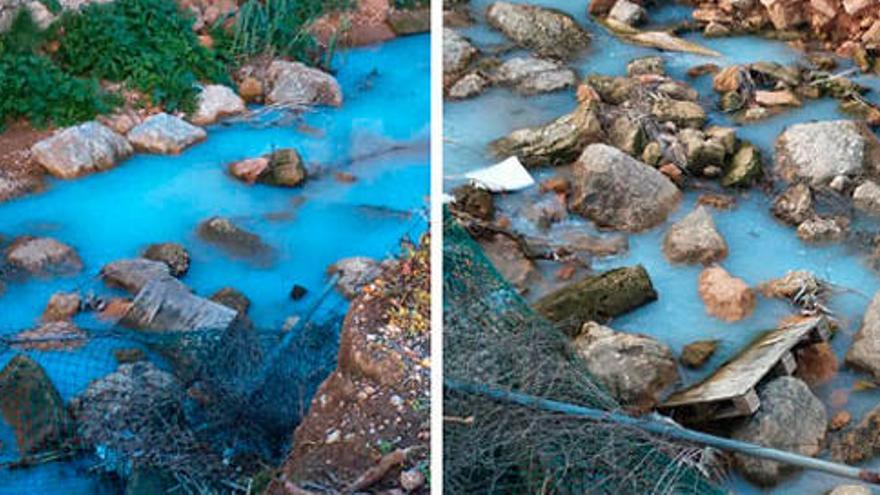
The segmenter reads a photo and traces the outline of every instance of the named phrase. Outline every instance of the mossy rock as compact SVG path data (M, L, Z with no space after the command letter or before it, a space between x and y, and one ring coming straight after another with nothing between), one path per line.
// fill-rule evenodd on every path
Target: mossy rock
M755 146L746 143L742 145L733 157L727 170L721 180L721 184L726 187L748 187L762 174L762 164L761 153Z
M66 409L62 398L43 368L36 362L24 354L17 354L0 372L0 410L7 424L14 430L19 452L23 456L57 448L73 434L73 423Z
M591 321L602 322L653 301L658 297L648 273L642 265L624 267L608 271L596 276L591 276L562 288L544 297L534 304L534 309L551 321L559 324L561 328L571 335L575 335L584 323Z

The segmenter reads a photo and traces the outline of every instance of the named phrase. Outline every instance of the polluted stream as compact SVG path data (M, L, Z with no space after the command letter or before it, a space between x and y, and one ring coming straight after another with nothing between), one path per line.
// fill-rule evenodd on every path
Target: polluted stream
M251 300L248 316L263 339L274 342L291 316L330 322L331 331L312 342L320 365L334 367L339 326L349 304L336 290L329 290L328 267L340 259L357 256L381 259L399 253L401 238L417 239L425 231L429 177L429 35L417 35L365 48L340 50L332 65L345 97L342 107L309 109L294 123L272 124L236 121L209 126L207 139L175 156L137 154L111 170L70 181L50 180L46 191L0 204L0 233L7 242L22 235L51 237L74 247L85 268L75 276L9 281L0 297L0 335L7 337L36 326L50 296L60 291L96 294L105 299L126 294L103 285L98 271L108 262L138 257L151 243L172 242L183 244L191 256L190 269L180 280L203 298L224 287L235 287ZM87 333L85 345L71 350L23 350L46 370L65 403L117 367L113 352L136 345L92 313L81 313L73 321ZM80 494L119 493L119 488L91 470L90 459L46 463L26 469L0 469L0 493L51 493ZM296 189L244 184L227 174L230 162L262 155L280 148L294 148L301 154L311 177ZM197 224L214 216L228 217L238 226L259 236L270 249L261 259L234 256L199 238ZM0 420L0 461L5 465L19 459L13 428ZM0 369L21 351L7 348L0 353ZM294 283L307 289L305 296L295 301L290 294ZM147 356L160 367L168 367L161 357L147 349ZM354 181L338 179L339 172L354 176ZM293 429L288 430L281 443L288 445ZM298 400L307 405L311 398L307 393ZM322 377L312 377L312 389Z
M867 305L880 287L880 277L863 251L846 244L808 245L797 238L795 230L770 215L772 198L759 187L746 190L726 189L720 192L736 197L736 206L730 210L710 209L717 227L730 249L719 265L754 288L762 282L781 277L791 270L808 270L834 286L827 305L841 325L830 343L842 367L833 379L812 389L824 404L829 418L844 410L852 414L854 425L880 402L880 391L858 386L871 376L845 368L843 358L860 326ZM670 226L695 208L699 195L712 191L691 188L684 192L682 201L664 223L639 234L628 235L628 250L622 254L590 260L593 272L640 263L647 269L659 299L611 320L608 325L616 330L649 335L668 345L677 357L685 345L700 340L719 340L719 346L710 360L696 371L680 366L683 388L699 381L737 354L763 332L776 327L782 319L799 311L788 302L757 295L757 305L751 316L732 324L710 316L698 294L698 278L702 265L671 264L662 253L663 237ZM739 125L718 109L718 95L712 91L712 76L687 77L688 68L709 63L720 66L767 61L786 65L805 62L804 53L778 41L752 36L708 38L693 32L682 36L722 54L718 57L663 51L622 42L587 14L583 2L535 1L526 3L554 8L568 13L591 34L592 41L584 53L567 64L582 78L591 74L625 76L627 62L643 56L663 56L669 77L687 83L700 92L700 103L708 114L707 126L736 127L737 137L750 141L763 152L765 169L772 161L775 138L789 125L813 121L854 118L838 109L838 102L829 98L805 101L803 105L757 122ZM444 119L445 191L449 194L465 181L464 174L499 162L489 151L489 143L517 129L544 124L572 111L577 105L574 89L533 96L522 96L505 87L494 87L471 99L445 102ZM553 193L543 193L535 186L519 192L495 195L496 218L509 218L512 230L534 238L561 239L565 233L574 231L608 237L591 223L572 214L544 230L526 216L531 207ZM771 488L760 488L731 471L722 488L735 493L820 494L848 481L815 471L801 471ZM485 24L484 12L492 1L476 0L470 3L477 21L472 25L454 29L487 54L503 47L498 56L503 60L528 54L522 49L509 49L509 40ZM526 298L533 302L561 284L554 279L560 263L538 262L541 279L529 286ZM672 25L690 19L690 8L671 5L647 9L651 26ZM556 176L558 170L546 167L529 170L537 182ZM853 226L876 231L876 221L857 214ZM879 87L874 76L860 76L854 80L871 88ZM880 458L873 458L863 466L880 469ZM845 71L852 64L840 58L837 71ZM877 94L866 95L875 102ZM819 456L827 458L827 448Z

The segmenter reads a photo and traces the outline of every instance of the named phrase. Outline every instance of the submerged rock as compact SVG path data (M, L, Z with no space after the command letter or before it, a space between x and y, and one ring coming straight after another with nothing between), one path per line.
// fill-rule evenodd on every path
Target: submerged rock
M577 355L584 364L592 377L596 379L627 407L642 411L649 410L657 404L666 390L679 380L678 366L670 349L655 339L643 335L618 332L593 322L584 324L580 334L573 340L573 346Z
M267 260L271 258L274 252L272 248L263 242L260 237L237 226L230 219L223 217L213 217L200 223L197 229L198 236L205 241L215 245L235 256L260 260Z
M508 236L499 234L480 241L480 245L484 253L501 276L522 292L528 291L530 285L540 279L536 264L524 254L521 246Z
M705 340L694 342L683 347L680 359L682 364L690 368L698 368L704 365L714 354L718 346L718 340Z
M603 322L612 317L620 315L657 299L657 294L647 271L640 265L632 267L625 267L611 270L595 276L590 276L566 286L538 300L533 306L535 310L551 321L558 323L567 331L575 333L584 322L593 321Z
M108 128L96 122L88 122L76 126L67 128L35 144L31 149L34 158L47 172L56 177L64 179L71 179L90 173L109 169L132 154L133 150L128 141Z
M588 46L590 39L589 34L570 16L560 11L531 5L510 3L502 1L497 1L489 6L486 12L486 21L520 46L534 51L540 56L563 59L569 59Z
M697 263L708 264L721 260L727 256L728 248L724 239L717 230L711 215L705 207L699 205L695 210L671 226L667 232L663 242L663 252L670 261L678 263Z
M636 232L650 228L662 223L677 206L681 197L681 192L668 178L655 169L633 158L616 148L603 144L592 144L587 147L574 165L573 192L569 204L570 210L595 222L599 227L632 232Z
M73 425L59 393L42 367L25 354L18 354L10 360L0 372L0 410L7 425L13 429L21 456L52 450L57 447L73 433Z
M531 95L555 91L575 86L577 82L577 77L574 71L555 61L527 56L529 57L516 57L505 62L494 71L493 78L496 83L514 87L517 92L524 95Z
M734 429L730 437L738 440L784 450L807 456L814 456L820 451L825 437L827 426L827 415L824 406L803 381L792 377L781 377L770 382L757 392L762 404L756 414ZM735 453L734 457L737 469L748 479L762 486L772 486L782 480L784 476L793 470L792 466Z
M582 104L573 112L542 126L521 129L514 131L506 137L493 141L489 147L495 156L502 157L517 156L523 164L529 167L535 167L567 165L574 161L587 145L603 141L605 136L595 109L592 105Z
M705 305L708 314L726 321L737 321L750 316L756 305L755 294L743 280L732 276L720 266L713 266L703 270L699 276L699 294Z
M190 257L185 247L177 243L157 243L149 246L144 252L143 257L148 260L159 261L165 263L169 267L171 275L178 277L182 276L188 271L190 264Z
M828 495L871 495L871 490L865 486L852 484L850 485L842 485L838 486L828 493Z
M22 271L27 275L39 277L64 276L81 272L83 264L77 252L71 247L52 238L29 237L25 236L15 240L6 250L6 261L13 269Z
M801 348L796 350L795 355L797 363L796 376L812 387L819 386L829 382L837 373L839 368L839 364L836 356L830 344L826 342L819 342Z
M251 302L249 298L242 292L232 287L225 287L220 289L210 296L210 300L223 305L236 311L241 315L246 314L250 306Z
M12 347L22 350L55 351L67 351L77 349L87 344L87 334L69 320L46 322L34 329L19 333L15 336L16 342Z
M813 215L813 200L811 191L808 185L804 183L798 183L788 188L779 195L774 201L772 207L772 213L778 218L789 225L796 226L802 223Z
M340 260L336 262L328 268L328 274L333 275L340 275L335 285L346 298L351 299L355 298L359 293L362 287L371 282L381 274L381 267L379 262L371 258L365 257L353 257Z
M100 276L110 286L121 288L132 294L137 294L146 284L155 279L171 278L171 272L169 266L163 262L142 258L135 258L115 261L107 264L101 270Z
M197 109L190 119L193 124L201 126L208 125L215 123L221 118L239 114L245 112L246 108L244 100L239 96L230 88L223 85L216 84L205 86L199 94L197 102Z
M178 117L164 113L160 113L147 118L144 122L137 126L128 133L128 139L136 149L147 152L165 154L179 154L186 148L206 138L207 134L204 130L189 123Z
M854 337L853 342L845 357L845 361L848 366L871 373L875 379L880 380L880 291L874 296L864 315L861 327Z
M857 176L865 172L867 159L872 154L871 149L877 146L877 139L863 124L853 121L839 120L791 125L778 138L776 144L776 171L786 180L792 183L802 178L814 186L822 186L838 176Z
M274 104L306 106L313 105L341 106L343 102L343 94L340 86L334 77L320 70L306 66L302 63L277 60L270 64L267 75L270 85L270 89L266 97L267 103Z

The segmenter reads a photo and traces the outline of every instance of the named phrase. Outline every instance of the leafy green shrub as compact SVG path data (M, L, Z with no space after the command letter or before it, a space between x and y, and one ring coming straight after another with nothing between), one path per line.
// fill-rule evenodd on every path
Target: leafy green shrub
M286 56L305 61L319 62L324 55L313 36L308 31L308 26L321 15L332 10L348 8L351 4L351 0L247 0L241 6L231 33L225 35L215 29L214 38L220 40L220 47L230 59L239 60L257 55Z
M117 0L111 3L90 5L80 13L68 12L59 20L60 46L56 56L63 67L76 74L125 83L149 95L153 104L160 104L170 111L193 111L198 90L193 85L200 81L229 82L226 67L210 50L201 46L191 28L193 21L178 8L176 2L164 0Z
M36 127L43 127L50 124L61 126L69 125L94 118L98 114L108 112L118 103L117 99L103 92L95 80L82 79L73 77L59 68L49 59L43 56L29 54L1 53L0 58L0 92L3 96L0 100L0 127L11 119L26 118Z
M0 36L0 54L8 53L23 54L32 54L37 52L40 47L47 39L47 33L39 28L33 19L28 9L21 9L16 15L8 30Z
M0 36L0 123L0 127L14 119L27 119L35 127L44 127L51 124L62 126L76 123L94 118L97 114L109 111L117 104L117 99L105 93L95 80L75 77L61 69L49 58L39 52L48 38L48 33L39 29L27 9L22 9L16 16L8 31Z

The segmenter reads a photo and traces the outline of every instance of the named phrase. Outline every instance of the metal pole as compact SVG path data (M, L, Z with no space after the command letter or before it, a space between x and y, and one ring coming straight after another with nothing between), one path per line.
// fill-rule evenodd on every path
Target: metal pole
M712 435L684 428L676 423L636 418L620 413L600 410L542 398L517 392L503 390L490 386L445 378L444 386L453 390L465 393L484 396L494 400L512 403L527 407L546 410L597 421L608 422L625 425L658 434L718 448L724 450L762 458L807 469L821 471L837 476L859 480L868 483L880 485L880 473L869 470L757 445Z

